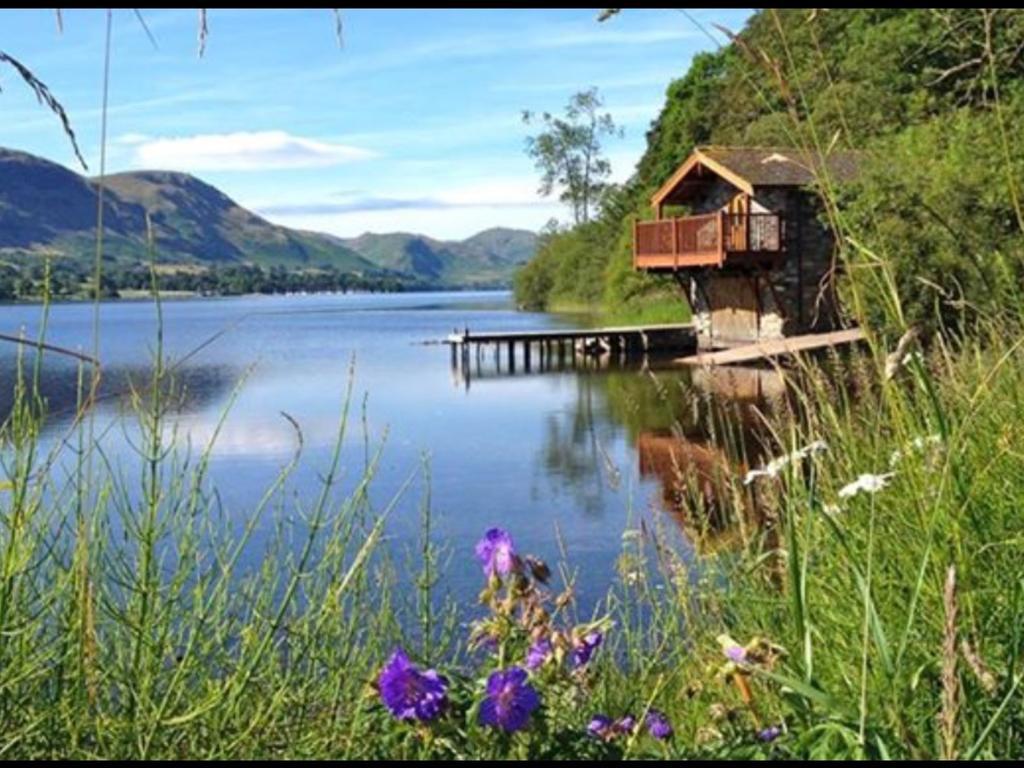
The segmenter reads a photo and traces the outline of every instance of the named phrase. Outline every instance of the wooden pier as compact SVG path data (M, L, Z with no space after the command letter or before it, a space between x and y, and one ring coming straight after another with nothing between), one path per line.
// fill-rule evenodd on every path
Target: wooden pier
M692 323L576 329L549 329L533 331L499 332L473 332L468 329L454 331L444 342L450 346L452 369L469 375L475 358L478 369L480 361L488 352L492 352L497 370L515 373L520 366L524 372L574 368L578 365L589 365L596 360L615 363L642 359L651 353L672 356L695 349L696 342Z
M853 343L865 338L864 332L858 328L837 331L803 335L765 341L717 351L707 351L681 358L678 362L688 365L699 366L718 366L764 360Z

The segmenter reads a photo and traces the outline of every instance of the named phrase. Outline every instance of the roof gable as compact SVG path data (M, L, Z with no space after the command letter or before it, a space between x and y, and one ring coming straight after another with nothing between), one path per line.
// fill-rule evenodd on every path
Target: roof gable
M855 151L833 151L823 158L817 152L783 147L737 147L713 146L699 146L651 198L652 206L662 205L687 178L708 171L724 179L742 191L753 194L756 187L804 186L814 182L823 175L840 182L850 181L855 176L862 153Z

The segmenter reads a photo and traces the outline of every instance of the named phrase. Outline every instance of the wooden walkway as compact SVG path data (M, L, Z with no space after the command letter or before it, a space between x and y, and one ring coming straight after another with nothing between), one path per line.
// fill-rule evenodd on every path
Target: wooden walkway
M519 363L529 372L536 361L541 369L552 367L551 363L557 360L559 366L578 357L583 358L608 355L613 359L640 359L655 351L671 355L693 350L697 346L692 323L637 326L623 326L577 329L552 329L506 332L472 332L467 328L461 331L457 329L443 341L450 346L453 367L469 368L471 356L480 359L485 348L491 348L500 367L503 349L506 369L514 373Z
M628 326L575 329L548 329L532 331L498 332L471 332L468 328L463 331L455 331L447 337L446 344L477 344L526 343L569 341L622 337L641 341L645 338L668 335L691 335L693 331L692 323Z
M679 363L695 366L716 366L764 360L797 353L852 343L865 338L864 332L858 328L838 331L789 337L782 339L760 342L729 349L695 354L677 359Z

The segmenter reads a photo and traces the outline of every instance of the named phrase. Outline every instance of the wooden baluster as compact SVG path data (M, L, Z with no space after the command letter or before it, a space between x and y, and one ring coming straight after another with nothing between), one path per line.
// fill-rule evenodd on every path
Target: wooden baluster
M717 252L718 266L722 266L725 259L726 213L720 210L719 212L717 226Z
M674 256L674 269L678 270L679 266L678 228L679 224L679 219L671 219L672 239L672 249Z

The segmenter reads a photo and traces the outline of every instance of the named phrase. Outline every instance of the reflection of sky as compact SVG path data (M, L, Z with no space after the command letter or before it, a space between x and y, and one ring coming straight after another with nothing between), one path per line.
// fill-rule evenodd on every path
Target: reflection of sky
M452 378L447 348L418 342L442 338L454 328L469 325L473 330L539 328L557 321L544 315L513 312L505 294L449 294L441 295L266 297L168 302L164 305L165 345L173 362L225 328L229 330L177 370L187 393L182 410L167 427L195 457L210 441L238 382L246 378L219 432L211 457L210 477L228 514L245 515L296 451L297 436L282 410L297 422L302 432L303 457L286 490L308 503L330 461L354 355L355 373L347 433L343 447L341 492L351 492L360 478L368 439L371 453L386 434L386 445L370 497L382 509L407 479L420 472L423 455L429 455L430 490L436 536L453 550L449 582L457 594L472 597L480 586L471 548L484 529L495 524L511 529L521 549L557 562L561 535L573 566L580 567L583 595L598 597L610 582L630 509L647 515L657 494L654 483L637 477L637 459L621 425L611 420L598 386L581 386L582 379L572 372L475 381L468 392ZM101 355L107 369L145 370L156 328L150 304L125 302L103 305ZM48 337L53 343L90 348L91 306L68 304L53 307ZM418 477L395 508L387 533L399 552L415 544L425 483ZM125 467L137 462L118 428L103 436L106 457ZM33 324L38 307L0 307L0 330ZM98 424L115 421L124 404L108 399L98 411Z

